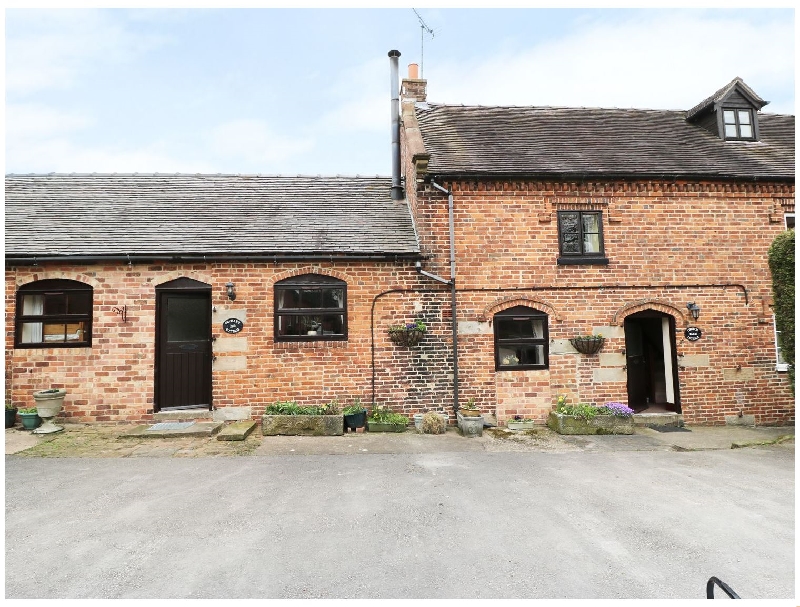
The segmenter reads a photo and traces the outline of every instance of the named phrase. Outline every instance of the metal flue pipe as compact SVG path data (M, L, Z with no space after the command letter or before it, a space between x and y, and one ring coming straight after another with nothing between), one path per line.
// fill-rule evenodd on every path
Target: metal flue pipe
M395 50L391 50L388 54L390 59L391 85L391 130L392 152L392 177L391 196L392 200L404 200L404 195L401 183L400 150L399 95L399 74L398 59L401 55L399 51Z

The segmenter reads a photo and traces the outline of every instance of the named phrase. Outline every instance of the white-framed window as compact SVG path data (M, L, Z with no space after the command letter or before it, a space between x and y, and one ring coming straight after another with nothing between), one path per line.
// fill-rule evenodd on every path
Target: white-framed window
M795 213L785 213L784 217L785 229L795 229Z
M781 372L787 372L789 368L789 365L783 357L779 340L780 331L777 330L775 318L773 314L773 322L774 336L776 356L776 371Z
M729 140L734 139L747 140L751 140L755 138L751 109L723 109L723 116L725 139Z

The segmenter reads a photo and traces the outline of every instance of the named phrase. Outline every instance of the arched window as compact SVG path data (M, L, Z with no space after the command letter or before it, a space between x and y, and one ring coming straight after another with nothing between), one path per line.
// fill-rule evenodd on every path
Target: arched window
M346 340L347 333L346 282L327 276L314 274L306 274L277 282L274 287L275 303L275 341L286 341Z
M91 347L92 307L93 290L91 286L72 280L51 279L38 281L26 284L19 288L17 294L15 337L15 347L20 348L63 347Z
M494 316L495 358L495 370L538 369L547 369L549 362L548 333L548 318L546 314L535 309L524 306L517 306L498 313Z

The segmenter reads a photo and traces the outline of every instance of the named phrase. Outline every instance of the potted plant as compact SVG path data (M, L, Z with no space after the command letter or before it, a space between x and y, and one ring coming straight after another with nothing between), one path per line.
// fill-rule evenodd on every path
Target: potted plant
M457 412L457 427L462 434L467 437L481 436L483 431L483 417L475 402L475 398L470 398Z
M408 323L404 325L391 325L388 329L389 336L394 344L409 347L417 345L422 339L426 332L426 326L423 321L418 319L413 323Z
M16 420L17 408L10 402L6 402L6 408L5 415L6 413L5 426L6 429L14 427Z
M366 422L367 432L404 432L408 424L408 418L400 414L393 412L387 405L380 406L376 404L373 408Z
M317 406L301 406L293 401L276 401L266 407L265 412L262 417L262 432L263 436L280 435L342 435L344 431L343 415L339 411L337 402L333 401L325 405Z
M559 396L556 409L550 412L547 423L549 428L560 434L634 434L633 416L634 411L623 403L617 402L609 402L601 406L596 406L586 403L568 404L565 396Z
M513 419L509 419L506 423L507 429L512 430L520 430L533 429L535 426L535 421L531 419L526 419L519 415L515 415Z
M36 408L25 408L17 410L21 420L23 428L29 430L34 430L41 424L41 420L37 413Z
M605 342L605 338L600 334L595 335L590 335L578 336L569 340L573 347L579 352L586 355L591 355L595 354L601 350Z
M362 404L359 398L356 398L352 404L343 408L342 412L344 419L344 428L345 432L349 429L354 431L358 428L362 428L366 426L367 410Z
M430 412L423 415L422 424L422 432L426 434L444 434L446 430L445 423L441 415L434 412Z
M52 388L46 390L34 391L33 396L36 405L37 413L44 421L41 427L34 431L38 434L45 434L57 432L64 430L63 427L55 425L52 420L61 411L66 394L66 389L60 388Z

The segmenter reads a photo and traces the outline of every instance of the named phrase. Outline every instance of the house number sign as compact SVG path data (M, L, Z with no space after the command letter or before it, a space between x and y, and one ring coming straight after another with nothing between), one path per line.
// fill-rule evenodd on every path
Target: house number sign
M686 339L693 342L699 340L702 335L701 329L697 327L687 327L684 332Z
M233 334L238 333L242 330L243 326L243 322L236 318L230 318L223 321L222 325L223 329L226 333Z

